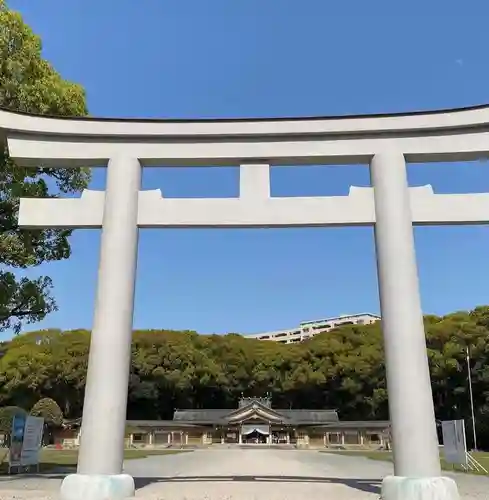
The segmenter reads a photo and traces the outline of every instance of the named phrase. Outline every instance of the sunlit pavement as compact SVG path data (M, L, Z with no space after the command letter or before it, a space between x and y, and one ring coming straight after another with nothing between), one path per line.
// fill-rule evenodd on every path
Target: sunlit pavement
M329 498L358 500L378 498L381 479L392 472L391 464L358 457L344 456L314 451L263 449L208 449L174 455L148 457L140 460L131 460L126 463L125 471L135 478L138 498L178 500L206 499L211 500L237 499L256 500L309 500ZM1 500L14 499L55 499L63 475L52 475L46 477L0 478L0 496ZM458 483L463 499L486 500L489 489L489 479L484 477L458 474L454 476Z

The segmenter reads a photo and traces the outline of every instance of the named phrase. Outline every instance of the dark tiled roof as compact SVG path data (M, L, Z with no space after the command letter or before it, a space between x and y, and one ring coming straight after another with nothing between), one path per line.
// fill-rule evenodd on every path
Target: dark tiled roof
M225 417L234 410L227 409L207 409L203 410L175 410L173 420L178 422L201 423L217 423L222 421L226 421Z
M167 427L196 427L192 423L178 422L174 420L127 420L125 425L136 428L138 427L143 428L152 427L150 428Z
M255 400L248 403L248 404L230 412L225 418L229 420L238 420L241 418L246 418L247 415L254 412L264 418L270 418L270 420L278 420L282 421L287 419L281 411L273 409L260 401Z
M346 429L350 428L355 429L363 429L367 428L376 429L387 429L391 426L389 421L342 421L340 422L332 423L323 427L327 427Z
M303 409L299 410L277 410L293 423L302 424L322 424L332 422L338 422L339 420L336 410L310 410Z
M319 424L325 424L333 422L338 422L338 413L334 410L293 410L271 409L273 413L283 417L283 420L292 424ZM248 407L237 410L222 409L204 410L176 410L174 414L174 421L193 423L211 424L226 423L230 416L235 416L239 410L246 411Z

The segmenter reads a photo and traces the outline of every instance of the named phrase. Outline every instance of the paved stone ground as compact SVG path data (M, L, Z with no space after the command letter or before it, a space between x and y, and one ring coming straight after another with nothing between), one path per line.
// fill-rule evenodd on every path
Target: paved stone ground
M390 464L361 458L308 451L263 449L258 450L222 449L210 449L175 455L155 456L126 462L126 472L134 476L137 484L137 497L142 500L308 500L324 499L345 500L369 500L378 498L381 479L392 472ZM48 500L56 499L62 475L53 475L46 477L0 478L0 500L23 500L27 499ZM463 500L488 500L489 478L470 475L454 474Z

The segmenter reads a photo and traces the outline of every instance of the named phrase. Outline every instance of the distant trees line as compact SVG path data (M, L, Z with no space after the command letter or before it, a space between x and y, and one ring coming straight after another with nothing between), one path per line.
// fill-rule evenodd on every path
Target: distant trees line
M234 408L241 394L260 396L271 393L276 408L337 408L342 420L388 419L388 410L381 328L379 323L371 325L347 325L317 336L303 343L286 345L278 343L248 339L236 334L203 336L191 331L148 330L134 332L128 407L128 419L171 419L175 408ZM45 397L56 401L65 420L81 417L90 337L90 332L83 330L64 331L46 330L21 335L0 346L0 407L19 407L27 411ZM479 445L489 449L489 305L466 312L458 312L441 317L425 316L425 322L435 408L437 419L465 418L467 425L467 438L470 446L471 428L466 357L466 347L470 346L472 362L471 367ZM59 422L57 410L48 405L54 421Z

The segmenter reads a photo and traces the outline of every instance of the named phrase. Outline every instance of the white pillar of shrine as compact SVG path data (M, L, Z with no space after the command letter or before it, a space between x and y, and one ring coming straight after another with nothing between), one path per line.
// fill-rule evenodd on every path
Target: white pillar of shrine
M134 496L134 482L132 477L122 474L128 386L130 366L134 299L138 240L138 199L142 173L141 165L137 159L128 157L117 157L110 160L108 165L95 310L90 349L82 422L81 442L77 474L66 477L61 488L61 499L66 500L82 499L95 500L108 498L116 500Z
M384 479L381 497L388 500L426 500L434 498L449 500L458 498L457 486L452 479L441 477L441 472L438 443L419 287L405 159L402 153L388 152L375 155L370 164L372 185L374 189L376 223L375 234L379 290L385 351L386 373L393 441L395 475Z

